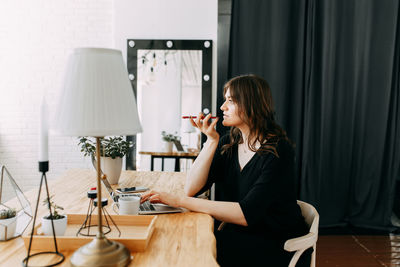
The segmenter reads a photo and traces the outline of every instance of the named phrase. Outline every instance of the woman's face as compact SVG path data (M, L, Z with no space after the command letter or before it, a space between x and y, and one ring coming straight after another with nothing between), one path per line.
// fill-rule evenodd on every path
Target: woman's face
M225 101L220 108L223 112L223 119L222 124L225 126L233 126L238 127L244 124L238 113L238 107L236 103L232 100L230 93L230 89L228 88L225 95Z

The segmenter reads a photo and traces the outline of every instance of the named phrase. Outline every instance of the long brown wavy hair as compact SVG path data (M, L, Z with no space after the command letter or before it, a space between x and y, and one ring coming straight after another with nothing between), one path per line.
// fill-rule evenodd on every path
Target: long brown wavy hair
M277 124L274 118L274 108L270 86L264 79L252 74L235 77L228 81L224 86L224 96L229 88L232 100L237 104L238 109L238 113L243 122L249 126L250 132L248 138L248 146L253 152L262 153L272 153L279 158L276 148L277 144L280 139L284 139L293 145L287 136L285 131ZM222 153L231 152L233 147L244 142L242 136L241 131L236 127L231 127L230 134L230 143L226 144L222 147ZM258 141L261 146L257 151L256 145Z

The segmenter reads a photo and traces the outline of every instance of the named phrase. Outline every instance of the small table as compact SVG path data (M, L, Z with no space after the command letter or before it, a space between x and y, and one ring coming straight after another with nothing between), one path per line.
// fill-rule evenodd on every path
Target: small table
M161 171L164 171L164 159L167 158L174 158L175 160L175 171L178 172L180 171L180 159L190 159L195 160L200 152L154 152L140 151L139 154L146 155L150 155L151 157L151 171L155 170L154 169L154 159L157 158L161 158L162 160Z

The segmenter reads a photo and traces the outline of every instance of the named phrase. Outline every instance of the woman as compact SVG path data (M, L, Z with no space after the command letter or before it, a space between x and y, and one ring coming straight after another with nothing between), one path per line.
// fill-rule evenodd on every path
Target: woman
M211 113L205 117L201 113L195 121L191 119L192 124L208 137L188 174L185 186L186 197L179 197L163 192L150 191L142 196L142 201L150 200L209 214L216 219L216 228L221 221L226 223L221 231L215 231L217 242L217 261L222 266L288 266L292 254L283 250L284 242L288 239L303 235L309 231L296 201L296 194L294 168L294 150L284 131L275 121L271 92L266 81L254 75L244 75L232 79L225 84L224 89L225 101L221 107L223 114L223 125L231 127L230 134L221 138L214 128L219 118L210 123ZM214 182L216 186L216 202L192 197L210 188ZM297 266L309 266L309 252L301 260Z

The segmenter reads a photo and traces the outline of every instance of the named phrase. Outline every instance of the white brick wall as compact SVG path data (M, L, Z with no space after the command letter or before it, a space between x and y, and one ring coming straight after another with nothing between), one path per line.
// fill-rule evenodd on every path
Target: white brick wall
M25 191L39 184L40 175L37 169L38 147L39 109L42 96L46 95L50 116L54 112L58 94L62 84L67 58L73 48L86 46L105 47L113 47L113 0L1 0L0 5L0 164L5 165L21 188ZM74 168L91 167L90 161L81 154L77 145L77 139L50 135L49 140L49 147L50 169L47 179L54 179L67 169Z

